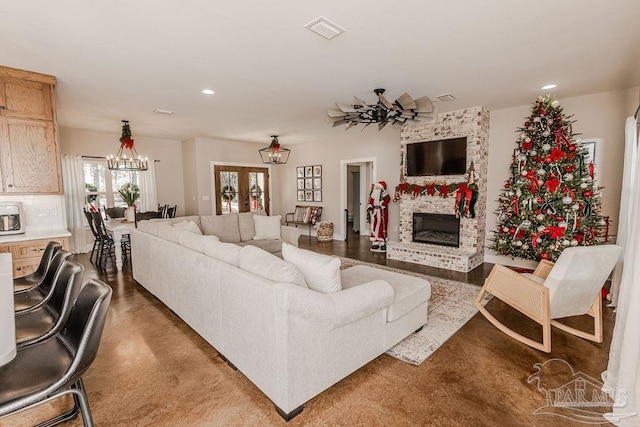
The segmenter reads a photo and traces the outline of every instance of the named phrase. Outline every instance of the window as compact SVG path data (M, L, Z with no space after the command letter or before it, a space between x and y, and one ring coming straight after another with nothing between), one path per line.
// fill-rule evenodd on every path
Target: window
M105 207L127 207L126 203L121 198L117 190L126 183L130 182L140 186L140 172L130 171L112 171L107 168L106 160L102 160L98 159L94 160L84 159L83 166L86 195L86 202L94 205L99 210Z

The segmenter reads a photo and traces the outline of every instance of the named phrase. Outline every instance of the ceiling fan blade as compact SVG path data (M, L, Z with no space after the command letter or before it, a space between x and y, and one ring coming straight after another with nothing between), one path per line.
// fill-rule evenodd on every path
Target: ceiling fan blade
M379 102L383 104L387 109L391 110L394 108L392 103L381 94L379 96Z
M399 120L395 120L392 124L392 126L397 127L395 128L399 128L402 127L405 123Z
M378 124L378 130L382 130L388 123L388 121L383 121Z
M364 129L370 125L371 125L371 122L370 122L368 123L367 123L362 127L361 132L365 130Z
M418 112L422 112L431 113L433 110L433 104L429 97L428 96L424 96L415 100L416 107L416 111Z
M355 96L354 97L356 104L362 106L363 109L372 110L375 108L371 106L367 104L367 103Z
M336 103L336 104L340 110L346 113L353 112L357 112L357 110L353 105L341 103Z
M412 119L418 116L417 115L417 114L410 112L404 112L398 116L407 119Z
M332 123L332 127L336 127L342 125L346 123L348 123L348 121L343 119Z
M328 116L333 118L336 117L342 117L345 115L344 112L338 109L332 108L328 108L327 111Z
M345 131L358 124L359 123L355 122L351 121L352 122L348 122L345 128Z
M347 118L343 116L339 116L341 117L327 117L326 120L329 123L334 123L340 121L347 120Z
M408 95L405 91L396 101L396 102L401 108L405 110L412 109L416 109L416 103L410 95Z

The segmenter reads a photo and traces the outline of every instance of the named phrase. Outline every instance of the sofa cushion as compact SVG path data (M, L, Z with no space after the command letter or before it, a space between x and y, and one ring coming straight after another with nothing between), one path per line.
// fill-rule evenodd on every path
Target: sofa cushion
M292 264L285 261L272 254L252 245L248 245L241 248L239 258L239 267L244 270L259 276L275 282L281 282L293 284L308 288L303 275L297 267Z
M356 265L342 271L342 286L346 289L374 280L383 280L389 283L394 290L394 299L387 312L387 321L393 321L398 319L417 307L424 302L429 300L431 293L430 283L423 279L414 276L362 265Z
M183 222L179 222L172 224L174 228L175 228L191 232L192 233L202 235L202 230L201 232L200 228L195 222L191 221L181 221Z
M243 242L238 243L239 246L245 246L250 245L258 247L268 252L273 253L277 253L282 250L282 246L283 240L281 239L277 239L275 240L251 240Z
M255 227L254 216L256 215L263 216L267 215L265 211L257 211L255 212L244 212L238 214L239 229L240 233L241 241L248 241L254 239L255 233Z
M204 234L217 236L221 242L237 243L241 241L237 214L223 214L225 215L207 216L201 216L201 227Z
M183 246L190 249L200 253L205 253L204 248L206 243L209 239L213 239L218 240L216 236L205 236L201 234L189 233L183 233L179 235L179 239L178 243Z
M237 267L239 266L238 257L241 248L238 245L230 243L225 243L218 240L216 236L204 236L205 238L203 249L203 253L208 256L215 258L221 261Z
M273 216L258 216L254 216L255 229L255 233L254 240L273 240L281 238L280 232L281 224L281 215Z
M179 244L179 240L180 236L184 233L188 233L187 231L172 227L168 224L162 224L157 226L156 231L157 229L157 237Z
M330 293L342 290L340 268L341 262L339 258L329 256L298 248L283 242L282 253L284 260L289 262L297 267L302 273L309 288L316 291L324 293Z

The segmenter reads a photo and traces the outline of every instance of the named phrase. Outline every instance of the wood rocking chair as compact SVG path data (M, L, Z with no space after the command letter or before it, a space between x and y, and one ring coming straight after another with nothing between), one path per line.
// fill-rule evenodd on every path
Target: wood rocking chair
M615 245L598 245L566 248L555 263L543 259L533 273L519 273L501 265L495 264L474 304L484 316L496 327L509 336L527 345L547 353L551 351L551 325L587 340L602 342L602 306L601 289L619 258L622 248ZM481 303L488 292L541 325L543 329L542 343L526 337L512 330L496 319ZM554 319L586 314L594 318L594 330L593 334L571 327Z

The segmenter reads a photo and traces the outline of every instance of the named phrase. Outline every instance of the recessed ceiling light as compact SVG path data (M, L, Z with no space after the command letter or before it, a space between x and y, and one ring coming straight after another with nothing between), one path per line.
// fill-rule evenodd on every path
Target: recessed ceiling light
M541 90L548 90L556 88L558 86L555 84L548 84L541 87Z
M207 95L211 95L215 94L215 91L214 91L210 89L205 89L201 91L203 92L202 93Z

